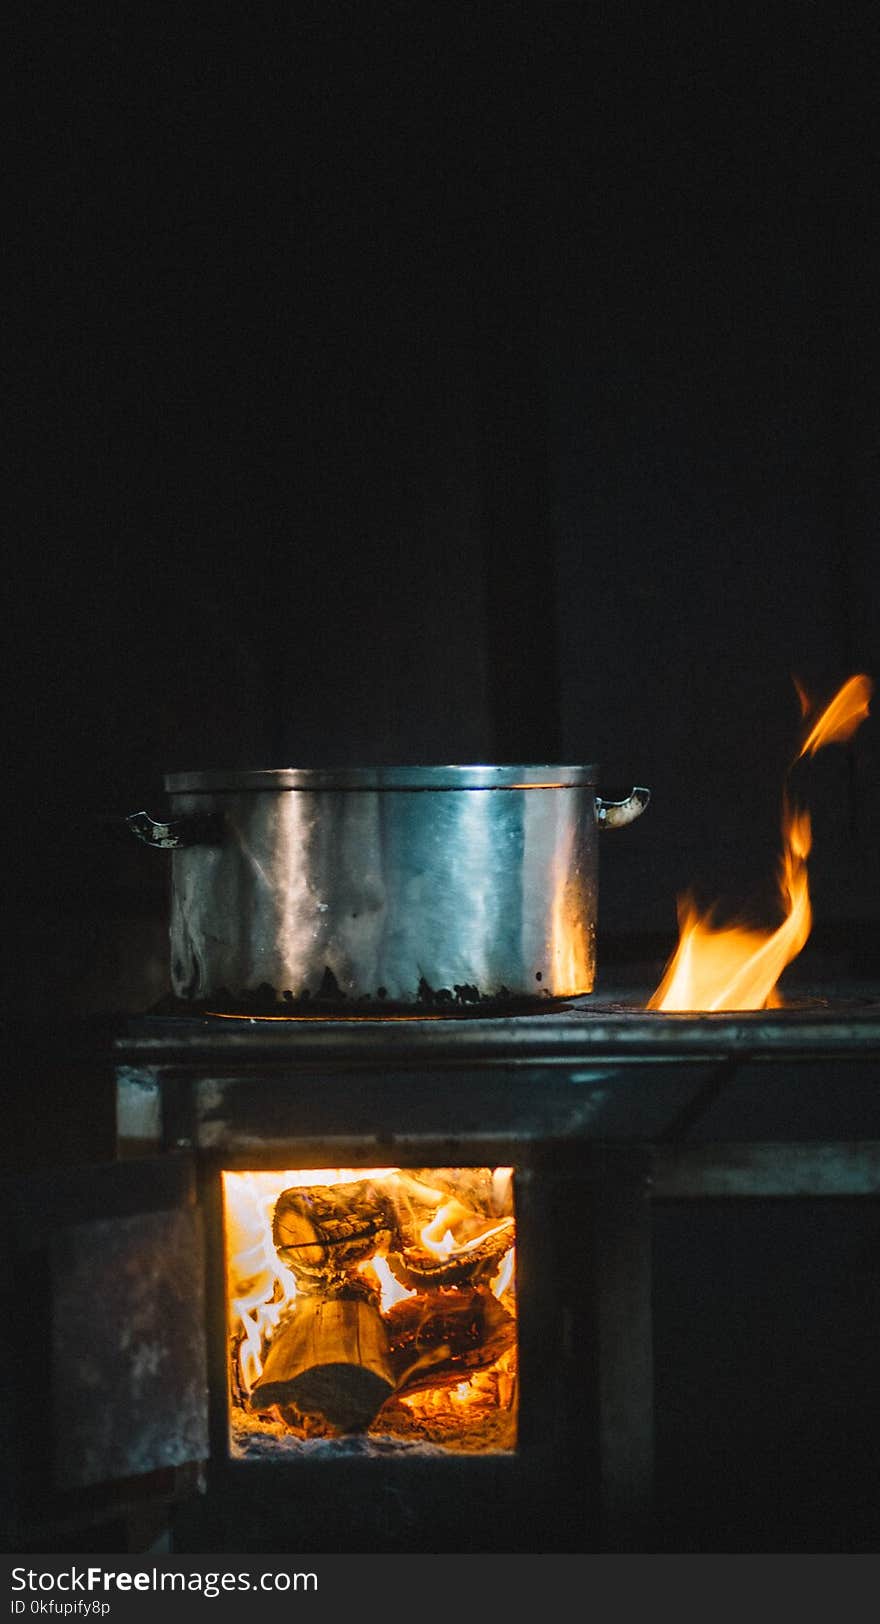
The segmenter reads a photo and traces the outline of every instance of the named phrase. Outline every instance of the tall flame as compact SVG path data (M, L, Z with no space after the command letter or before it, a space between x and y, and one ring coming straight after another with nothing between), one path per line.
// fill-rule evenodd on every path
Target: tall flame
M811 847L810 814L791 805L784 794L782 828L783 848L779 871L779 895L783 910L783 922L770 932L737 924L718 928L713 922L713 911L700 915L691 897L683 898L679 910L679 943L647 1007L668 1012L738 1010L754 1010L779 1005L780 999L775 987L783 970L802 949L810 933L812 915L808 885L807 862ZM847 741L869 713L868 702L874 687L866 675L850 677L808 730L796 759L813 754L827 744ZM801 688L797 685L805 718L814 709Z
M811 828L809 814L784 807L783 848L778 887L787 913L777 929L769 932L737 925L716 929L710 913L700 917L691 898L685 899L680 912L680 938L678 948L648 1006L672 1012L761 1009L776 1001L775 985L783 969L801 950L810 934L811 916L806 863L811 844Z

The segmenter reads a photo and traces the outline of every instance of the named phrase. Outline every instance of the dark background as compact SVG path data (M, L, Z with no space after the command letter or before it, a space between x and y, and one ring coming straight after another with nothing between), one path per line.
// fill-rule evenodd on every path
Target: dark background
M643 782L654 791L648 816L603 847L600 958L605 977L660 967L675 938L675 897L686 888L771 911L781 786L800 728L793 674L824 700L852 670L877 671L878 359L876 36L845 7L719 6L701 18L622 6L604 23L595 7L437 8L301 4L228 25L136 6L35 9L13 59L23 98L13 142L21 184L9 234L17 286L9 325L13 422L25 431L12 485L23 506L10 551L11 885L18 908L7 987L16 1012L145 1010L166 988L166 861L114 836L112 820L144 806L161 816L163 772L183 768L387 761L598 761L609 794ZM877 733L872 719L852 743L797 771L815 814L813 960L835 974L873 975L879 895Z
M607 793L651 786L648 815L602 846L599 988L627 976L650 985L675 941L675 897L686 888L772 913L780 796L801 725L792 675L823 700L854 670L878 675L880 460L877 37L870 7L736 4L705 7L295 5L225 20L141 5L35 6L7 52L20 93L6 158L13 185L5 232L14 288L7 312L8 467L16 506L6 555L8 836L4 926L6 1007L27 1022L150 1008L167 988L167 864L118 832L121 818L142 806L161 816L163 773L177 769L391 761L598 761ZM807 1358L817 1289L800 1223L747 1235L731 1221L692 1240L688 1226L658 1233L658 1381L680 1490L737 1530L736 1434L748 1483L754 1431L765 1450L787 1385L787 1478L766 1490L767 1527L801 1471L816 1473L819 1509L833 1492L808 1454L817 1438L851 1491L865 1406L877 1426L861 1352L861 1283L874 1268L875 1235L827 1247L850 1298L823 1293L819 1361L832 1321L851 1367L844 1429L826 1406L807 1428L817 1380ZM814 813L814 937L793 972L826 985L878 979L880 766L875 718L852 741L795 770ZM112 1156L112 1121L63 1079L30 1081L17 1071L7 1157L16 1165ZM715 1375L734 1334L747 1349L754 1405L718 1394ZM789 1542L818 1549L815 1523ZM843 1496L838 1541L854 1507Z

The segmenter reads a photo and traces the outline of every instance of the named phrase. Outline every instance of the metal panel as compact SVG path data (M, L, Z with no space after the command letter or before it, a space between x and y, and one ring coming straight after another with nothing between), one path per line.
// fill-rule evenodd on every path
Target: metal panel
M653 1404L651 1196L648 1157L620 1147L598 1148L591 1157L588 1206L584 1228L586 1291L577 1301L592 1380L579 1398L593 1413L603 1548L615 1550L644 1550L652 1516L654 1427Z
M520 1161L523 1147L545 1140L608 1139L644 1140L663 1134L704 1086L709 1068L631 1067L622 1071L607 1065L561 1069L464 1067L461 1072L438 1068L380 1072L353 1069L297 1071L282 1070L192 1079L185 1074L165 1077L166 1113L185 1123L187 1110L179 1108L188 1096L194 1100L189 1127L200 1150L254 1160L314 1151L315 1143L338 1145L337 1154L370 1155L384 1163L414 1154L427 1143L466 1146L477 1160L483 1154Z
M191 1208L85 1223L58 1231L50 1241L51 1315L51 1378L56 1486L63 1490L128 1478L208 1456L202 1229L200 1213Z
M880 1196L880 1142L864 1141L857 1143L739 1143L657 1148L654 1153L654 1195L659 1198L690 1199L734 1197Z
M123 1157L155 1153L162 1147L162 1111L161 1088L157 1072L151 1068L120 1066L116 1072L116 1111L117 1153Z
M852 1055L842 1055L815 1061L785 1057L726 1061L720 1089L706 1096L701 1110L675 1133L663 1137L714 1144L734 1141L765 1142L833 1142L880 1139L880 1063L858 1050Z

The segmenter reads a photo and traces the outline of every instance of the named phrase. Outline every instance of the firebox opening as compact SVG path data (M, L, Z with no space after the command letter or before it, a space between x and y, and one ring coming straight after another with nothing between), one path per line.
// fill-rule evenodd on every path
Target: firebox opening
M227 1285L230 1449L241 1460L303 1451L413 1449L479 1454L516 1449L518 1403L513 1168L505 1167L292 1170L223 1172Z

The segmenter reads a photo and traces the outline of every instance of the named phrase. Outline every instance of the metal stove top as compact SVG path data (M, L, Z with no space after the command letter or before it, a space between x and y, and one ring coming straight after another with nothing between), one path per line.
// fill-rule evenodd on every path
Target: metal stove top
M826 1142L880 1140L880 990L851 984L832 993L802 991L783 1009L742 1014L670 1015L645 1010L648 993L604 991L547 1012L513 1017L325 1020L144 1016L128 1021L113 1037L112 1058L133 1102L162 1092L166 1143L187 1143L237 1157L303 1154L317 1141L336 1144L339 1156L377 1159L423 1156L430 1140L438 1165L470 1153L522 1162L523 1148L600 1141L657 1142L726 1140Z
M119 1058L214 1060L226 1055L298 1060L373 1059L402 1064L448 1060L504 1063L634 1058L680 1060L729 1056L821 1056L880 1053L880 986L848 984L845 988L801 991L781 1008L752 1012L705 1014L666 1014L645 1008L651 991L608 990L524 1015L319 1018L147 1014L128 1020L114 1038L114 1049Z

